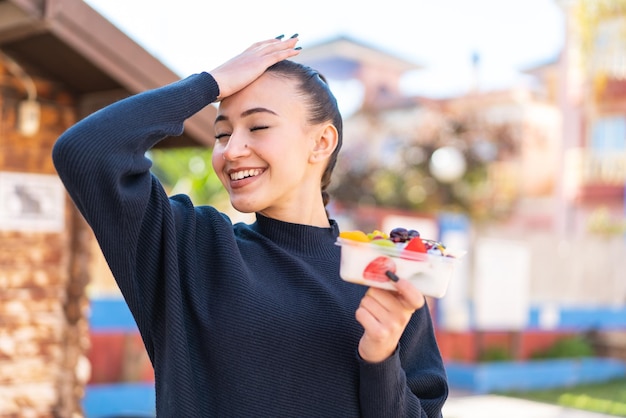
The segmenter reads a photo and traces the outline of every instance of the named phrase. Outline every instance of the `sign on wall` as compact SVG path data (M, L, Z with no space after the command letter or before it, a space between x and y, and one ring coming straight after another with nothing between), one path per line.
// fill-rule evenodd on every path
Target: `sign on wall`
M0 172L0 230L7 231L54 232L59 232L64 229L65 209L65 195L64 188L59 178L54 175L8 172Z
M475 278L474 282L475 324L477 329L484 330L522 330L527 326L529 314L529 295L531 259L529 248L525 243L500 239L482 238L475 243Z

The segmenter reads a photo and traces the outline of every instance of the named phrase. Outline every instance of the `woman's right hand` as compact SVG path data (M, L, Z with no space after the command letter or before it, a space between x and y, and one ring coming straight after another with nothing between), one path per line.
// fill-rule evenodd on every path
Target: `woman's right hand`
M298 39L297 34L292 37L285 40L279 38L275 38L255 43L238 55L234 57L210 72L218 85L220 93L217 99L219 101L239 91L251 83L263 74L266 69L277 62L287 59L298 54L299 50L295 49Z
M356 312L356 319L364 327L364 333L359 343L358 352L362 359L371 363L375 363L383 361L393 354L406 327L415 311L425 307L426 302L422 293L414 287L410 281L401 278L395 285L396 290L389 290L371 287L365 294Z

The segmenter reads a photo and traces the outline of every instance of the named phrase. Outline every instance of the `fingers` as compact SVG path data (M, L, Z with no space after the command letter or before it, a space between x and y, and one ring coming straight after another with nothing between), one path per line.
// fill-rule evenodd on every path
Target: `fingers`
M396 340L400 337L415 310L408 304L398 292L374 288L370 288L363 297L359 306L356 312L356 318L363 326L366 332L376 340L382 340L390 338Z
M273 61L268 66L274 63L298 54L301 48L296 47L298 40L298 34L295 34L289 38L285 39L283 35L274 38L261 41L255 43L243 52L246 53L256 53L260 56L265 56Z
M357 321L364 327L364 333L359 343L359 352L362 358L368 361L381 361L388 357L396 348L401 336L415 311L425 306L425 299L421 292L414 287L409 281L401 279L395 283L396 291L377 288L370 288L365 294L355 314Z
M363 311L357 313L364 319L370 323L372 329L379 327L379 324L394 324L397 322L393 315L397 312L406 312L403 306L394 300L393 296L385 294L390 292L388 292L370 289L362 299L359 309Z
M402 296L397 292L375 288L370 288L366 293L362 301L373 308L377 305L376 312L384 311L389 312L398 312L413 311L409 305L405 303Z
M389 321L381 322L381 316L387 316L383 315L379 312L375 314L363 304L356 310L356 319L364 327L364 333L359 342L358 351L361 357L365 360L373 363L383 361L391 355L397 346L403 328L394 321Z
M362 358L370 362L377 362L382 361L390 356L397 346L401 336L409 321L414 311L399 292L374 288L369 288L363 298L355 314L357 321L364 327L364 333L359 343L359 352Z
M284 40L279 37L265 40L255 43L239 54L210 72L220 88L220 93L217 99L221 100L235 93L251 83L264 73L266 69L277 62L284 60L296 55L300 52L296 47L298 40L297 34L288 39Z
M386 306L388 310L409 311L412 313L425 305L425 299L422 293L413 286L410 281L401 279L394 284L396 291L391 291L375 288L370 288L365 295L372 297L376 300L383 306Z
M395 283L396 289L401 302L406 308L414 311L419 309L423 307L425 303L425 298L421 292L407 280L402 279Z

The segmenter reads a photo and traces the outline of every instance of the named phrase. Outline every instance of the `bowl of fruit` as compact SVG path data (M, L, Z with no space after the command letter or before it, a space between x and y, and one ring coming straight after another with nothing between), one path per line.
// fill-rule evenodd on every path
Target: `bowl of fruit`
M341 246L340 277L346 281L369 286L395 290L393 282L401 278L410 280L415 287L425 295L437 298L443 297L446 293L449 282L460 259L466 251L457 251L446 248L442 243L421 237L418 231L399 227L392 230L387 234L378 230L368 233L359 230L349 231L342 231L337 240L337 245Z

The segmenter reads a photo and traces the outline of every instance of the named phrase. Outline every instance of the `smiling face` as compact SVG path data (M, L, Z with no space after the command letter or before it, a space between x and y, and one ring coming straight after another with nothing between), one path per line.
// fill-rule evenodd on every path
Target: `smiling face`
M320 191L320 180L327 158L326 151L320 154L319 150L323 147L324 139L334 128L329 124L310 125L307 121L307 113L302 94L297 91L295 81L267 73L237 93L224 99L220 104L215 125L216 142L213 153L213 167L230 196L233 207L243 213L259 212L266 216L291 222L314 224L321 222L320 213L327 223Z

